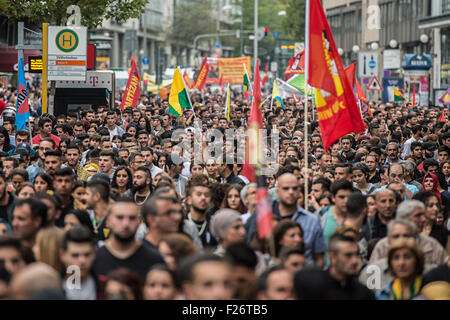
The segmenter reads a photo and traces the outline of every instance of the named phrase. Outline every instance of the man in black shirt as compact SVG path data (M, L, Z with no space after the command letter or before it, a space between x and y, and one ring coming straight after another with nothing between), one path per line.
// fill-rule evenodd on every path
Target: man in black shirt
M175 198L164 195L154 195L147 201L141 209L142 216L148 229L148 231L143 241L143 245L156 249L162 237L167 234L178 232L181 223L183 219L183 212L178 200Z
M198 231L198 235L202 242L204 248L209 247L213 247L218 244L214 237L210 234L209 229L210 217L207 210L210 206L211 198L211 188L209 183L204 183L200 181L196 181L197 178L192 178L190 187L187 190L187 203L189 206L189 210L185 224L188 221L196 226Z
M153 265L160 263L164 264L164 260L158 252L143 245L137 241L135 235L138 229L140 222L140 217L139 208L132 200L120 198L111 207L110 213L107 217L107 223L111 230L110 237L106 240L105 245L98 250L93 267L94 272L98 277L99 281L105 281L108 273L120 267L124 267L136 272L140 277L143 282L147 272Z
M245 185L244 181L235 175L233 171L234 165L233 163L226 163L226 159L222 159L222 157L218 157L217 162L217 164L218 172L221 177L221 179L222 183L237 184L241 184L239 185L245 186Z
M384 189L376 192L376 199L377 213L369 218L368 221L370 229L371 238L382 238L387 236L387 226L390 221L395 218L395 213L397 206L396 195L394 191L390 189Z
M308 300L375 300L374 294L365 286L359 283L356 276L360 268L361 262L358 252L358 244L352 237L344 236L339 234L331 236L328 246L328 254L330 262L330 266L328 270L321 270L317 268L304 268L295 275L294 283L297 299Z

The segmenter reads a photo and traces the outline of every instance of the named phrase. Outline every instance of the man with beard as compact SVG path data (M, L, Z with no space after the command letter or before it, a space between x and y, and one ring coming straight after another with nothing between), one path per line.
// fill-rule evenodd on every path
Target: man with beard
M29 180L32 184L33 183L35 178L38 174L40 169L44 168L45 154L47 152L53 150L55 150L55 142L50 138L44 138L39 144L38 153L39 159L33 164L27 167L27 171L29 175Z
M50 150L45 153L44 170L53 178L54 178L56 171L61 168L62 164L62 155L61 151L57 150Z
M164 260L158 252L143 245L137 241L135 236L141 221L139 207L133 202L126 198L121 198L111 205L111 209L107 218L109 227L111 228L111 236L106 240L105 245L98 250L93 266L93 272L97 275L100 282L104 281L108 273L120 267L128 268L138 274L143 282L148 271L153 265L160 263L164 264Z
M396 142L389 142L387 146L387 151L388 157L386 160L386 165L390 165L394 163L398 163L399 161L399 153L400 149L398 143Z
M87 184L86 191L84 195L84 199L86 203L86 207L90 216L93 225L95 237L96 241L103 241L108 238L110 229L106 227L106 216L108 212L109 206L109 201L110 187L108 183L100 179L96 179L88 182ZM100 245L103 243L99 243Z
M184 223L193 223L196 227L204 248L209 247L213 247L218 244L215 238L210 234L209 230L210 216L206 213L209 208L211 200L211 189L209 183L205 183L199 180L200 181L192 181L192 185L188 188L187 193L187 197L186 199L190 209L186 219Z
M151 174L149 169L145 167L141 166L136 169L133 174L133 185L132 189L128 190L124 195L134 201L139 207L143 206L145 202L148 198L151 192Z
M340 235L333 235L330 239L328 246L328 253L330 261L330 268L323 273L329 277L325 278L328 283L326 296L331 300L374 300L374 294L365 286L359 283L355 276L357 275L361 265L361 261L358 254L358 246L355 240L351 237Z
M141 214L148 229L148 231L143 240L143 245L156 250L159 243L162 237L170 233L175 233L179 231L180 224L183 219L183 212L180 203L176 198L164 195L155 195L150 198L141 209Z
M8 187L6 178L4 173L0 171L0 218L1 218L7 221L11 221L12 219L12 211L14 207L14 203L15 199L11 193L7 191L7 187Z

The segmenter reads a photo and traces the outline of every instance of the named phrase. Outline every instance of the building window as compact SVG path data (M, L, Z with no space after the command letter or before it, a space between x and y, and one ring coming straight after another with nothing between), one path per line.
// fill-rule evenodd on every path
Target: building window
M442 0L442 13L450 13L450 0Z
M362 32L362 11L360 8L357 12L357 30L358 32Z
M399 3L399 21L406 21L411 19L411 0L400 0Z

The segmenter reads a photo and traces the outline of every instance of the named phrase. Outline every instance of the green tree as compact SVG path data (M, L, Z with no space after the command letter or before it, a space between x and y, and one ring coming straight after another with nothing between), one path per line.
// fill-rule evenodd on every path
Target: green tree
M65 24L69 15L66 11L70 5L76 5L80 7L81 19L81 24L88 27L90 29L94 29L102 24L103 19L107 19L112 18L117 21L124 21L131 18L138 18L140 13L144 12L145 6L150 0L68 0L36 0L32 1L12 0L0 0L0 7L8 19L10 23L27 20L27 21L40 24L46 22L52 25L61 25Z
M282 25L285 32L296 41L304 41L305 23L305 0L285 0L287 6L286 9L286 13L288 13L284 17L282 21Z
M266 27L270 30L268 36L259 41L258 46L261 49L259 54L260 58L272 54L276 44L276 40L273 36L274 32L278 33L280 38L287 39L291 38L289 34L285 33L282 24L283 17L278 16L278 12L287 10L285 0L258 0L258 27ZM249 0L247 1L243 1L243 30L254 30L254 0ZM244 44L253 48L253 40L249 40L248 35L244 35ZM266 55L260 54L264 51L268 53Z
M192 44L195 37L201 34L214 33L216 32L216 21L213 16L212 11L211 1L205 0L197 0L199 1L186 2L176 5L175 7L173 24L169 32L170 39L176 42L180 42L186 44Z

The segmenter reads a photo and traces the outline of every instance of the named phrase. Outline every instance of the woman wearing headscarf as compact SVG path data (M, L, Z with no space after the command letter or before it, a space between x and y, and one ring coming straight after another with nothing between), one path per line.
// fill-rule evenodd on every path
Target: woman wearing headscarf
M440 193L438 189L439 185L439 181L437 176L432 173L428 172L429 173L426 173L422 181L423 190L426 191L431 191L436 194L439 199L439 204L442 205L441 193Z
M244 242L245 238L246 231L243 223L240 217L240 213L234 209L224 208L226 209L221 209L212 217L210 225L210 231L212 235L216 238L219 243L217 248L214 253L220 256L224 256L226 249L230 244L240 242Z

